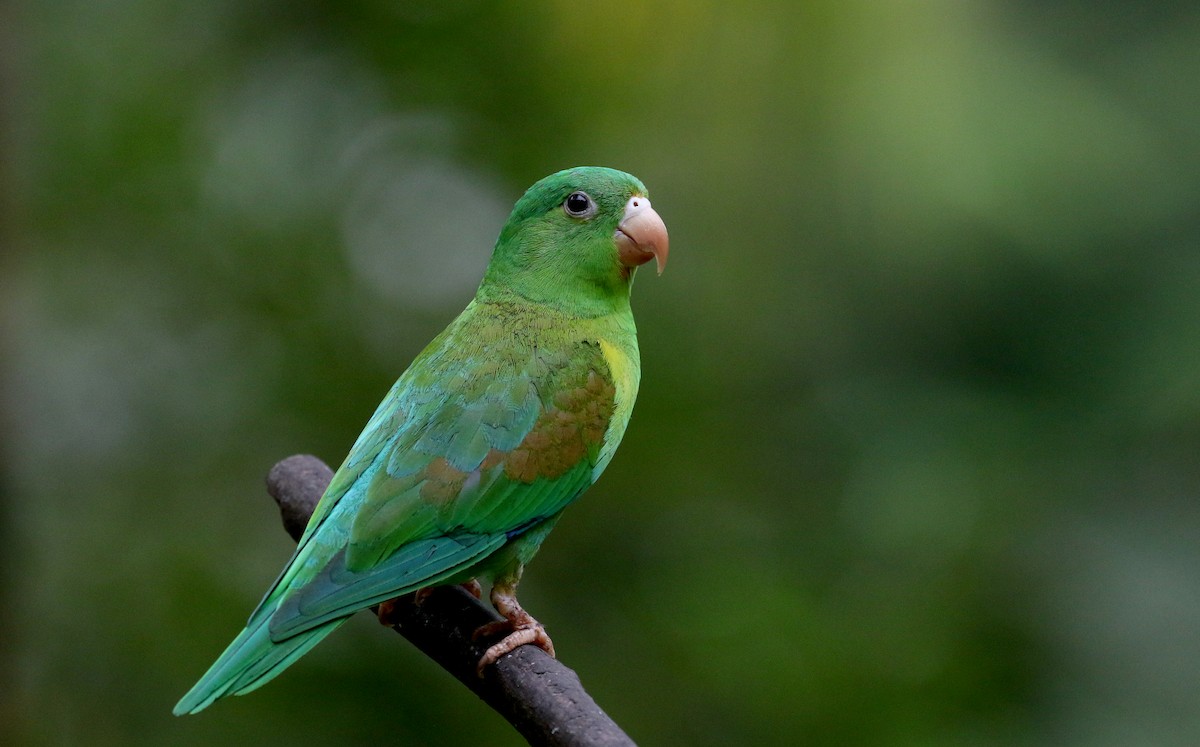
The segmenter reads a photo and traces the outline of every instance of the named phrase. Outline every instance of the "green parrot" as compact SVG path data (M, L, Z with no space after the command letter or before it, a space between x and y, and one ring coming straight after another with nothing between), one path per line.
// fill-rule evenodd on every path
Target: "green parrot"
M543 626L520 607L515 594L524 568L567 507L597 480L612 458L629 421L640 381L640 361L629 294L637 267L655 258L660 274L668 257L668 233L638 178L609 168L579 167L558 172L537 182L520 198L501 231L480 287L464 311L416 357L375 411L321 498L291 560L231 644L173 710L176 715L198 712L222 697L247 693L270 681L359 610L440 585L463 584L479 596L478 578L492 582L490 598L508 635L485 652L479 671L516 647L530 643L555 653Z

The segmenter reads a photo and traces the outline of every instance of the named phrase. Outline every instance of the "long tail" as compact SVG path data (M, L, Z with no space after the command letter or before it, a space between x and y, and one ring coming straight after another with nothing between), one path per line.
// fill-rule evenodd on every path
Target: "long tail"
M256 613L248 625L234 640L210 668L173 709L175 715L198 713L221 697L245 694L263 685L275 677L348 619L340 618L277 642L271 640L269 632L270 615L264 610Z

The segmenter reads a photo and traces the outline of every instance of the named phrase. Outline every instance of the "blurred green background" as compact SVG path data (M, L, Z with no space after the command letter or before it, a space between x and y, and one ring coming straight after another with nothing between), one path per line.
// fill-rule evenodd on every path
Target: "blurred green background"
M526 3L268 0L16 2L0 7L0 241L0 579L0 742L7 744L520 744L508 725L399 638L362 615L265 689L180 720L169 709L235 633L290 551L262 478L277 458L304 451L337 464L391 382L470 298L510 204L538 177L574 164L608 164L640 175L672 232L672 264L661 279L646 272L634 291L645 369L640 401L623 447L602 481L568 513L527 574L521 600L549 627L562 657L632 737L647 745L1197 745L1200 735L1200 11L1194 3L878 2Z

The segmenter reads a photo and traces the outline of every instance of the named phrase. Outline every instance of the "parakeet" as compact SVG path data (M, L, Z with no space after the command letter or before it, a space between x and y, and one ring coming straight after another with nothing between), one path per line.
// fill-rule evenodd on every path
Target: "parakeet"
M640 359L629 295L637 267L655 258L660 274L668 258L668 233L637 177L607 168L578 166L537 181L517 202L499 236L480 286L465 310L417 356L376 409L320 500L294 554L237 637L174 709L176 715L199 712L221 697L248 693L274 678L356 612L404 594L441 585L492 582L490 598L510 633L483 655L479 671L518 646L531 642L554 654L544 628L517 604L516 590L524 568L570 503L594 483L610 462L628 424L640 381Z

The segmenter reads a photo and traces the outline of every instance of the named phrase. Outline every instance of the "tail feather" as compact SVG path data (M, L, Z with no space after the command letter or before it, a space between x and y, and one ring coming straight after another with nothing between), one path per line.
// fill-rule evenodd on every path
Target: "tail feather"
M268 623L270 616L263 614L256 617L234 640L210 668L174 708L173 713L179 715L198 713L221 697L245 694L265 684L279 674L348 619L340 618L277 642L271 640Z

